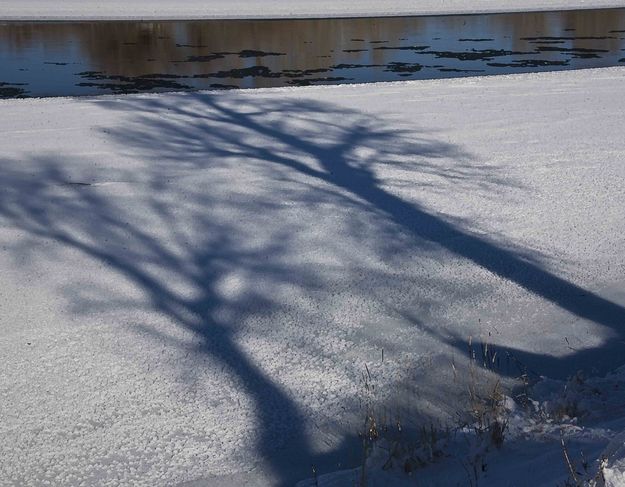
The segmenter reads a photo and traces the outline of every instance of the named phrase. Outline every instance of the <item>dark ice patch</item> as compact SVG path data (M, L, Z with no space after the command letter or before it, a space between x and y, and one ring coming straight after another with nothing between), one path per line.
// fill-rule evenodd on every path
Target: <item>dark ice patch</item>
M389 72L400 73L405 75L416 72L420 71L423 67L423 65L416 63L392 62L387 65L384 71Z
M194 75L193 78L208 78L212 77L217 78L231 78L240 79L248 77L254 77L277 78L281 77L281 73L277 72L273 72L268 68L264 66L253 66L251 67L234 69L221 71L205 75Z
M561 36L557 37L549 36L543 37L524 37L520 39L530 41L534 40L539 41L562 40L599 40L616 39L612 36L589 36L569 37Z
M353 78L337 77L320 77L318 78L294 79L287 81L287 84L298 86L307 86L318 83L336 82L345 81L349 81Z
M212 89L226 90L233 89L237 89L238 87L234 85L229 85L217 83L213 83L208 86Z
M423 54L431 54L438 58L454 58L463 61L476 61L481 60L483 61L490 60L496 57L510 56L515 55L526 55L532 53L503 50L488 49L484 50L476 50L474 49L469 51L461 51L457 52L453 51L424 51Z
M240 58L262 57L271 56L283 56L287 53L271 52L267 52L259 50L243 50L237 53Z
M425 45L423 46L385 46L375 47L374 50L402 50L421 51L430 48L430 46Z
M181 77L173 75L146 74L134 77L118 75L107 75L100 72L82 72L81 77L88 80L76 84L76 86L85 87L91 87L104 90L108 90L116 94L135 93L146 91L159 90L184 90L191 89L191 87L173 80Z
M538 40L534 40L532 41L528 41L528 43L537 44L565 44L566 42L567 41L559 40L541 40L543 41Z
M543 46L539 46L535 48L538 51L559 52L574 53L606 53L610 51L606 49L581 48L567 48L561 47Z
M329 67L333 70L349 69L368 68L381 67L385 65L369 64L356 64L340 63L342 64L333 65Z
M538 46L535 51L542 52L556 52L562 54L570 54L573 58L586 59L600 58L599 53L606 53L610 51L603 49L579 48L569 48L549 46Z
M545 67L550 66L566 66L569 64L569 60L563 61L555 61L535 59L530 59L526 60L520 60L514 61L510 63L497 63L493 62L487 63L488 66L495 67L525 68Z
M26 83L16 83L0 82L0 99L17 98L23 97L27 92L24 88L21 88L21 86L26 86Z
M315 68L311 69L299 70L288 69L281 72L282 76L293 78L300 78L305 76L309 76L315 74L323 73L332 71L331 69L325 68Z
M226 56L220 53L213 53L208 55L188 56L185 62L209 62L218 59L222 59Z

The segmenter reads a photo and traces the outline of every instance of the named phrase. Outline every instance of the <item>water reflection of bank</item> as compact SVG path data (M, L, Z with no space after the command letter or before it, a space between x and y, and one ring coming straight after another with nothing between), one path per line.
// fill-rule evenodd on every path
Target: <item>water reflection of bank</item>
M527 69L554 68L580 68L617 64L623 55L625 25L625 9L609 9L496 15L401 18L250 21L136 22L12 23L0 25L0 83L26 83L29 94L83 94L106 91L139 77L140 82L127 91L148 91L156 89L203 88L218 84L225 86L256 87L349 80L362 82L431 77L455 76L459 74L513 72L524 61ZM595 51L596 56L574 56L585 50ZM457 56L467 52L484 52L484 56Z

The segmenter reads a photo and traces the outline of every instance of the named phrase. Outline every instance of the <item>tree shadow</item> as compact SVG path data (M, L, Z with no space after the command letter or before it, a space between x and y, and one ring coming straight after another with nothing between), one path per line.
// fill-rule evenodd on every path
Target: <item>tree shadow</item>
M256 448L280 484L288 485L308 475L308 465L327 463L332 455L316 453L309 442L307 415L294 392L285 387L276 371L268 372L236 338L250 317L288 311L291 299L304 299L327 287L327 270L374 275L376 266L364 266L357 256L359 249L343 248L346 235L384 261L401 263L402 257L420 250L442 249L511 282L577 316L594 322L619 335L625 316L625 309L546 270L533 252L496 243L399 194L418 175L423 190L437 191L450 186L495 194L515 186L495 168L477 166L461 148L435 139L435 134L401 131L370 115L307 99L284 99L196 93L162 97L144 96L93 100L94 105L124 112L123 125L104 133L124 156L141 160L141 170L118 167L106 172L105 181L98 171L62 156L45 154L32 159L27 167L36 168L35 175L12 159L0 163L0 218L26 233L14 252L39 252L27 239L51 239L100 263L143 292L152 309L199 338L194 353L208 357L227 371L253 403L256 417ZM350 215L337 222L335 239L320 238L320 251L332 257L311 263L312 253L298 257L303 234L307 240L316 236L310 218L299 218L301 211L312 212L329 206ZM566 358L534 357L540 365L568 369L578 360L574 353ZM95 306L88 294L70 293L75 312L87 312ZM283 222L274 218L286 204L296 207ZM314 313L298 312L298 324L314 323ZM601 347L584 354L584 361L596 360L604 355ZM323 346L306 342L308 353L324 355ZM120 295L114 306L135 307L133 300ZM136 327L155 336L164 333L141 322ZM462 340L446 340L447 344L465 350ZM263 337L269 331L259 326L254 332ZM370 287L354 287L365 296ZM178 347L174 338L162 337Z
M287 169L286 174L275 179L301 177L328 186L348 204L357 204L360 210L372 212L409 235L407 247L413 250L416 241L420 247L431 246L442 248L552 303L576 317L591 321L608 329L618 337L625 322L625 308L549 271L529 252L498 243L463 228L457 222L449 221L413 201L407 201L388 190L388 183L377 176L375 166L390 165L409 169L401 175L409 181L411 174L430 175L453 181L455 185L473 190L500 191L514 184L511 180L503 178L494 167L482 168L470 163L470 156L457 147L428 138L415 139L413 133L405 133L374 119L352 112L330 116L335 108L313 101L286 101L256 104L252 110L242 109L237 100L210 95L194 94L184 106L173 107L162 99L133 100L112 104L112 108L152 114L166 113L189 119L183 133L160 121L151 116L140 116L135 126L138 130L123 130L112 134L124 145L137 147L148 155L176 159L182 146L185 160L189 154L199 156L198 162L206 158L235 156L266 162L275 171ZM543 370L568 371L602 363L602 370L619 365L621 342L613 341L607 348L580 351L566 358L538 357L531 362ZM436 164L437 159L452 157L455 164ZM389 234L378 238L381 247L388 244ZM245 143L240 137L254 135L254 143ZM210 130L219 126L226 130ZM459 348L467 350L463 341ZM391 244L392 253L398 249Z
M304 268L281 268L278 257L289 243L288 235L277 234L270 244L252 248L235 241L244 238L233 225L209 219L201 210L217 203L210 195L198 192L184 208L192 214L186 216L194 225L193 233L203 235L202 243L189 243L184 226L178 224L171 207L156 194L140 202L151 214L145 227L127 224L134 217L109 195L100 191L98 182L86 183L90 176L86 173L78 183L71 180L77 176L65 170L71 158L42 156L31 160L38 172L36 177L17 168L15 161L3 160L1 174L6 189L0 197L0 214L4 220L27 232L23 240L15 245L16 258L21 253L34 254L39 251L34 239L51 239L100 263L137 287L145 294L151 309L168 317L177 324L199 337L194 354L209 356L220 364L222 372L230 373L254 403L258 428L257 448L275 469L278 478L286 466L281 462L280 451L287 446L306 455L309 450L303 426L306 420L299 408L280 385L276 384L233 340L238 320L250 310L270 309L273 305L271 297L261 288L223 294L223 278L234 272L261 273L265 284L274 281L313 290L317 284L315 277ZM95 303L90 294L102 294L97 289L92 293L81 283L82 294L72 289L72 312L90 314L96 306L133 308L142 302L121 295L111 303ZM175 339L139 322L138 329L161 338L173 346L181 346ZM162 225L160 238L154 235L152 225ZM132 174L118 174L113 179L127 179ZM43 258L52 259L56 256L47 254ZM186 293L179 284L189 289Z

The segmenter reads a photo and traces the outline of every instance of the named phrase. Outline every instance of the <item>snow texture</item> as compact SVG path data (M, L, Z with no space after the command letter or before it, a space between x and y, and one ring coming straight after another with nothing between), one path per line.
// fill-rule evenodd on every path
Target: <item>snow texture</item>
M452 359L466 354L468 337L484 337L538 374L562 380L579 368L601 375L622 365L625 313L625 221L622 203L625 199L625 68L365 85L64 99L29 99L0 101L0 482L4 485L291 485L310 476L311 464L321 474L355 466L359 462L356 429L363 417L358 407L365 363L380 381L380 394L434 421L451 417L460 385L449 379ZM538 449L529 450L540 465L557 464ZM523 468L526 478L539 470Z
M425 15L502 12L624 7L625 3L621 0L457 0L350 0L335 1L323 0L181 0L174 2L162 0L0 0L0 20L70 20L141 19L145 20L164 19L257 18L295 18L352 17Z

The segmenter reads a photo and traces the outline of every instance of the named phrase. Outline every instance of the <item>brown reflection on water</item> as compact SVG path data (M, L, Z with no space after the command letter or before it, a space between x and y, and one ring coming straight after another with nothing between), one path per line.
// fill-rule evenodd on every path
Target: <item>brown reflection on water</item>
M206 71L210 63L190 63L185 61L191 56L214 52L237 52L247 49L285 53L278 64L291 66L295 64L313 68L329 65L327 59L338 59L342 46L347 46L352 38L397 38L397 34L408 31L413 23L406 20L381 22L364 19L342 21L333 20L264 21L159 22L141 23L110 22L92 23L39 23L23 24L17 23L0 25L0 41L4 49L25 52L40 44L51 59L71 44L77 46L87 62L99 70L131 76L153 73L184 74L193 74ZM243 67L250 64L249 60L229 61L229 68ZM211 70L224 62L211 62Z
M609 31L625 29L625 9L591 10L586 14L582 11L567 11L555 13L546 16L538 12L525 14L517 18L511 18L511 16L501 16L502 23L506 25L506 29L513 41L513 50L521 50L527 47L523 39L529 37L568 37L573 39L565 39L568 48L584 48L594 41L583 37L605 37L601 40L606 49L617 50L623 43L621 38L625 37L625 33L615 33Z

